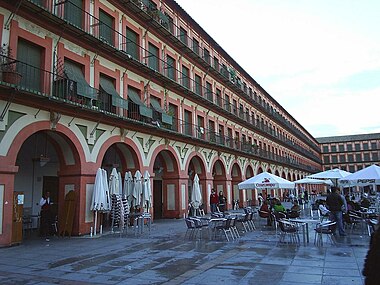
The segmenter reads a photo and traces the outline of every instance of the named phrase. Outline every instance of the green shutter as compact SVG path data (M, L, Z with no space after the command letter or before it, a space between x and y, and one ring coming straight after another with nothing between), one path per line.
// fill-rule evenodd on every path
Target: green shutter
M159 49L155 46L150 43L149 44L148 49L149 53L148 58L148 66L156 71L158 71L159 63Z
M99 31L100 39L104 41L113 46L114 46L114 33L113 28L114 22L114 18L109 15L103 11L101 10L100 9L99 16L100 23L99 27Z
M97 98L97 94L95 89L90 86L87 82L82 72L81 67L76 64L69 61L65 60L64 64L65 68L65 72L69 79L74 81L77 82L77 94L85 97L91 99L95 99Z
M64 19L68 21L69 23L78 27L82 29L83 25L82 23L83 21L83 0L71 0L65 2L64 11Z
M167 57L167 61L166 59L167 65L167 75L170 79L175 80L175 61L172 57L168 56Z
M21 80L18 84L21 86L32 91L37 91L37 92L41 91L41 63L41 48L33 44L23 40L19 40L17 50L17 58L21 63L17 63L17 70L22 76Z
M131 101L139 106L139 109L140 115L150 118L154 117L153 116L153 113L151 109L146 107L143 102L142 102L138 93L136 89L129 87L128 90L128 97Z
M126 52L131 55L134 59L139 59L139 53L138 38L138 34L131 30L132 29L127 28L126 33L126 41L127 39L126 46Z

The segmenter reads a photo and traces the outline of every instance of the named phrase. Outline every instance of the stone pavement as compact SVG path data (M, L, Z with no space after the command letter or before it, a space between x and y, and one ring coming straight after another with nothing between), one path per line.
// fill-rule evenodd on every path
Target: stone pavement
M239 240L227 242L222 237L218 240L209 240L205 235L203 239L190 240L184 238L186 227L183 219L173 220L158 220L153 223L151 232L136 236L131 232L121 237L118 233L92 237L54 237L48 242L39 238L31 238L24 241L21 245L7 248L0 248L0 284L260 284L280 285L315 284L334 285L363 284L362 270L364 259L368 249L369 237L360 235L360 231L338 239L338 246L327 243L322 247L316 247L313 243L315 231L310 230L310 243L306 245L298 245L280 244L273 228L264 226L264 220L256 221L257 229L252 232L244 233Z

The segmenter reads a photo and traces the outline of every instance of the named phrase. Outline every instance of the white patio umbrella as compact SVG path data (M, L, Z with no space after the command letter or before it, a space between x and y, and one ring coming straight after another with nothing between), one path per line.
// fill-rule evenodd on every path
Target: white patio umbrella
M307 176L308 178L325 179L338 179L343 178L351 174L351 173L337 168L333 168L335 169L332 169L317 173Z
M343 178L339 179L338 183L342 186L359 186L376 185L380 185L380 167L374 164L370 166L360 170Z
M322 184L332 186L333 184L333 182L329 179L325 180L319 179L315 179L306 177L302 179L294 181L295 184L315 184L317 185Z
M111 203L109 191L107 175L107 171L103 169L102 170L102 179L103 187L105 195L105 203L103 207L102 212L105 212L110 211L111 207Z
M337 185L337 180L341 178L343 178L351 174L351 173L337 168L333 168L335 169L332 169L317 173L307 176L308 178L325 179L332 179L336 182L333 184Z
M133 204L135 207L140 205L141 203L142 185L142 176L140 171L138 169L135 174L134 182L133 195L132 193L133 199Z
M123 190L123 181L121 175L120 171L119 173L118 171L118 175L119 189L119 194L120 194L122 195L124 191Z
M116 168L113 168L111 172L111 174L109 180L109 189L110 195L115 194L121 194L119 180L119 176L117 172Z
M248 189L294 189L295 187L295 183L275 175L267 172L263 172L244 181L238 184L238 188L239 190Z
M95 211L94 224L94 235L96 235L97 227L97 222L98 212L102 212L110 210L109 209L109 200L107 197L107 188L105 188L106 183L104 183L104 172L105 171L100 168L98 168L95 179L94 188L92 197L92 201L91 205L90 210Z
M202 203L202 196L200 187L199 182L199 178L197 174L195 174L193 182L191 197L191 202L194 207L196 213Z
M124 178L124 182L123 193L124 195L127 199L129 203L130 204L131 204L133 195L133 179L132 175L130 171L128 171L127 173L126 171Z
M149 208L151 207L151 201L152 195L151 188L150 175L148 171L146 170L144 173L142 188L143 188L143 204L145 209L146 207L146 212L149 212Z

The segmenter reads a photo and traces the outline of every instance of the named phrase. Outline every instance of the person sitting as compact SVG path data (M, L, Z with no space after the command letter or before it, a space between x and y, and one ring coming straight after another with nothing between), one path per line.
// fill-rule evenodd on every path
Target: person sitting
M329 217L330 212L328 208L326 207L325 202L326 201L320 200L319 206L318 208L320 212L321 217L322 221L324 217Z
M259 210L259 216L263 218L267 218L267 226L271 226L271 214L267 200L264 200L262 205Z
M368 209L370 206L370 202L368 198L368 196L365 192L362 196L362 198L360 204L361 207L366 208Z
M274 212L284 212L285 214L286 210L285 207L282 205L280 200L278 199L277 198L273 207Z
M300 213L301 209L299 205L297 200L294 200L293 204L290 210L287 211L287 216L290 218L296 218L300 216Z

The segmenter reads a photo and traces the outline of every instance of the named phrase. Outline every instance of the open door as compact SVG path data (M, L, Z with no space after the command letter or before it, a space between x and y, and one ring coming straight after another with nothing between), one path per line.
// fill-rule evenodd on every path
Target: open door
M162 190L162 180L154 180L153 183L153 197L154 217L152 218L157 219L161 219L163 210L162 207L163 207Z
M24 197L24 193L22 192L14 192L13 195L13 201L12 222L12 234L11 243L13 244L17 244L22 242L23 234L23 211Z

